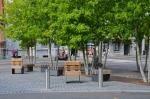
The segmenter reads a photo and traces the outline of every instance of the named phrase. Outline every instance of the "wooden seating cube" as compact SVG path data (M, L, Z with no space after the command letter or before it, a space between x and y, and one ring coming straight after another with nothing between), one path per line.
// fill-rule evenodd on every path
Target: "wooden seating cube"
M23 61L23 59L19 58L12 58L11 60L11 64L12 74L15 74L15 69L20 69L21 70L21 74L25 73L24 72Z
M81 63L78 61L66 61L64 67L64 74L66 77L66 82L67 80L67 76L79 76L79 80L80 82L81 70L80 72Z

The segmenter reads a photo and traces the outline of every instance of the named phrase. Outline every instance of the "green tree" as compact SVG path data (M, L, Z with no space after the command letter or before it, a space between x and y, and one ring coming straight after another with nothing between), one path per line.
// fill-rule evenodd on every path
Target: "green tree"
M117 24L113 26L117 27L113 30L116 31L113 33L120 33L116 35L119 36L119 35L124 38L125 36L125 39L129 39L129 37L135 37L136 42L137 58L137 63L138 63L141 74L144 81L145 82L147 82L145 75L143 71L141 60L141 43L144 37L145 33L145 32L142 31L143 23L144 18L145 20L145 8L149 7L147 6L147 2L145 1L133 0L135 1L125 0L119 0L121 1L117 2L114 8L114 18L117 23Z
M83 51L83 57L85 66L87 66L88 62L87 63L88 57L86 57L87 53L85 53L87 48L86 48L87 43L91 40L95 43L95 46L97 46L99 42L104 40L108 37L107 34L108 31L107 31L109 24L108 25L109 20L105 18L108 16L106 13L110 12L115 2L112 2L112 4L110 4L111 0L88 0L65 0L61 2L63 3L58 2L60 3L59 8L58 8L60 12L59 14L57 23L54 25L58 28L57 29L55 37L57 43L61 45L68 45L70 49L73 48L79 49Z
M149 53L150 54L149 50L150 48L149 49L150 45L149 46L150 42L149 44L150 40L149 38L150 36L150 27L149 29L150 25L150 9L149 4L150 6L150 1L148 0L144 2L144 8L143 12L145 13L142 23L142 29L141 29L143 33L144 31L146 42L147 40L146 49L146 58L144 71L147 67L148 69L148 83L150 83L150 64L149 66L150 62L149 64L150 57Z
M55 33L53 37L54 37L54 40L57 45L66 45L70 48L69 49L73 48L86 50L85 49L86 45L88 41L91 38L90 29L87 23L88 19L85 7L87 7L84 5L88 2L84 2L87 0L81 0L83 1L78 0L74 1L75 0L63 0L58 2L57 0L56 1L56 2L59 6L58 5L57 16L56 14L57 18L56 21L50 26L51 31ZM81 48L82 47L84 48Z
M92 9L91 12L92 12L91 19L92 20L90 24L90 25L92 32L92 39L94 43L95 47L98 46L100 47L98 47L99 49L99 53L95 53L97 52L95 50L94 53L95 51L94 58L96 54L96 56L99 56L99 63L102 63L102 42L105 41L109 42L109 38L110 40L114 35L109 36L111 35L107 35L113 31L109 31L110 25L111 25L110 22L111 21L109 17L112 17L110 16L110 12L111 12L113 7L115 4L115 2L111 0L94 0L90 2L91 4ZM103 63L103 67L105 67L107 56L107 54L106 52L105 56L105 62ZM107 47L106 51L107 52L108 52L108 48Z
M44 12L41 5L42 5L44 1L46 2L46 0L30 0L14 0L11 2L6 2L5 11L7 16L6 17L6 21L8 25L7 26L7 31L6 33L7 37L20 41L21 41L21 44L20 44L23 48L27 48L28 54L29 56L29 48L34 46L35 48L38 37L40 37L40 33L43 31L44 23L45 19L43 22L43 12ZM32 64L33 62L33 57L32 59ZM30 58L29 59L30 61Z

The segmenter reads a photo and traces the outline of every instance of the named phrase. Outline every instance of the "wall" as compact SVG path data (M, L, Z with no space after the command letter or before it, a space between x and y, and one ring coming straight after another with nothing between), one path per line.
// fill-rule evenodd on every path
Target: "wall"
M3 8L4 7L3 4L3 0L0 0L0 15L2 15L4 11Z

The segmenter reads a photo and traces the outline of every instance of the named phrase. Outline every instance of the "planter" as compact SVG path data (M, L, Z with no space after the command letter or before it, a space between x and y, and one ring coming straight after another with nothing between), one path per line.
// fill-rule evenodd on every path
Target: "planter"
M110 74L103 74L103 81L108 81L110 78ZM92 81L98 81L98 74L92 74L92 78L91 76Z
M63 68L60 68L56 69L50 69L50 76L59 76L63 75Z
M15 70L18 69L22 70L21 71L21 74L25 73L24 72L24 66L22 65L23 61L21 58L13 58L11 59L11 63L12 67L11 65L12 73L13 74L15 74Z
M27 68L27 72L29 72L33 71L34 64L25 64L24 67Z

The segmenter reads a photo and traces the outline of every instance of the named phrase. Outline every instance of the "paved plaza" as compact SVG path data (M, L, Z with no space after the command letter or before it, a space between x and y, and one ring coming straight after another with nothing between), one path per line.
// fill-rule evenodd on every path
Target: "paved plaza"
M50 89L46 89L45 80L45 72L41 72L39 67L33 69L35 70L32 72L25 72L25 74L11 74L11 69L9 64L9 60L1 61L0 68L0 94L15 93L37 93L56 92L150 92L150 86L145 85L141 85L137 84L127 83L116 81L111 80L103 83L103 87L101 88L98 87L98 82L91 81L91 77L88 77L83 75L81 78L82 83L65 83L66 80L64 76L50 76ZM110 68L114 69L118 68L122 68L123 69L119 71L115 70L113 71L112 76L123 76L137 78L138 76L140 80L141 76L139 73L135 72L130 72L136 70L136 68L134 64L135 61L131 59L132 60L119 59L121 60L115 59L108 59L107 66L107 68ZM79 78L75 77L70 77L67 79L71 80L75 80ZM129 69L128 67L132 68L131 69L131 71L127 69ZM124 71L124 72L121 71L125 70ZM3 64L6 63L8 64Z

